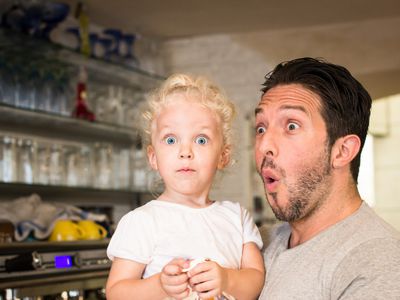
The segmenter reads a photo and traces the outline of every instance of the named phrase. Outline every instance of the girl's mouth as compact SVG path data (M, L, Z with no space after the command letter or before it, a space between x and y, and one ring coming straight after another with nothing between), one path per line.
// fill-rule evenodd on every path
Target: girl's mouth
M195 170L190 168L182 168L177 171L183 173L195 172Z

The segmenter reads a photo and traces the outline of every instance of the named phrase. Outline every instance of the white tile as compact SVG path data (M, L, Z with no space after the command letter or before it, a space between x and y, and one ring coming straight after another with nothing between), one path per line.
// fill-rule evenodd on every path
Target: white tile
M396 229L400 231L400 209L396 210L390 209L380 209L376 208L375 210L380 217L382 217L382 218Z
M400 201L399 197L400 193L400 168L392 168L387 167L375 170L375 199L376 207L380 209L382 208L389 209L395 209L400 210Z

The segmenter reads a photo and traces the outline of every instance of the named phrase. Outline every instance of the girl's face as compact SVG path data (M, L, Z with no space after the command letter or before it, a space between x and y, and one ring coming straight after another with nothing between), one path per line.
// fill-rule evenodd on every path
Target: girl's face
M217 170L223 168L229 160L227 149L223 144L222 127L218 118L212 111L193 100L196 96L179 93L168 96L174 99L153 119L151 145L147 148L148 157L151 167L159 172L165 184L165 190L162 197L169 200L193 205L193 199L207 199L213 178Z

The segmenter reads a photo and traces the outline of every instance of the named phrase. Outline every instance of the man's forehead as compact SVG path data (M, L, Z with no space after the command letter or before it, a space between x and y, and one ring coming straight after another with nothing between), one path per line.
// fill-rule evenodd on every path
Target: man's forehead
M307 88L299 84L290 84L286 85L279 85L272 88L263 94L257 108L255 110L256 115L264 111L267 107L272 106L276 107L279 109L289 109L291 108L303 110L303 111L316 110L319 112L321 107L321 100L319 96L315 93Z

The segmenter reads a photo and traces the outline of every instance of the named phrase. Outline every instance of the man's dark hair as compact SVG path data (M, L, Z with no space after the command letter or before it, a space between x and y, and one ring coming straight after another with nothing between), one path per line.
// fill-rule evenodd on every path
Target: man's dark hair
M318 95L321 99L321 114L326 124L329 146L331 148L337 139L349 134L355 134L361 139L361 146L360 151L351 163L350 167L353 179L356 183L359 171L361 153L367 134L372 100L369 94L365 89L350 73L347 69L341 66L326 62L322 59L317 59L305 57L281 63L276 66L274 70L267 74L261 91L265 94L269 90L277 85L294 84L299 84Z

